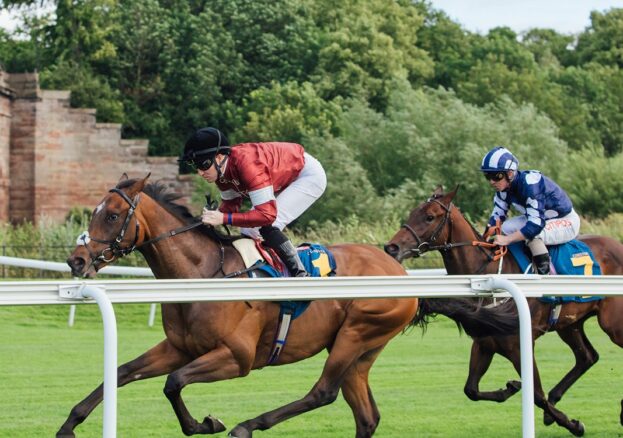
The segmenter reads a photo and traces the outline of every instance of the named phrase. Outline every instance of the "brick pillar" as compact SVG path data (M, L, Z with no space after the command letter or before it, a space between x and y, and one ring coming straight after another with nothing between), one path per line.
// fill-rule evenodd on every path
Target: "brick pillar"
M6 82L5 73L0 70L0 222L7 222L9 219L9 210L10 170L10 143L11 121L11 105L14 98L14 92L11 90Z
M37 106L39 99L38 74L11 74L8 78L8 84L15 93L15 99L12 104L12 114L10 136L10 174L11 178L9 194L10 199L9 203L10 207L9 216L10 221L14 223L29 221L34 221L34 179L35 173L34 160L37 132Z

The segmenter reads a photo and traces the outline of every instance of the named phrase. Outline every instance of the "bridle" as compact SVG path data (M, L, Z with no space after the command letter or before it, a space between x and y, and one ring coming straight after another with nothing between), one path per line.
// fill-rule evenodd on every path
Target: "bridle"
M414 257L418 257L427 252L433 250L437 250L446 252L454 248L466 246L476 246L484 253L487 259L475 275L481 274L485 269L488 264L494 261L498 261L506 254L507 248L498 246L492 243L477 240L464 242L450 243L451 239L452 227L450 227L450 231L445 243L437 245L430 245L435 242L439 236L448 220L451 224L450 214L453 206L452 202L447 206L434 197L430 197L426 202L433 202L442 207L445 211L444 217L439 223L427 241L423 241L412 227L405 223L400 227L407 230L415 239L418 247L406 250L408 253L412 253ZM490 249L491 252L484 251L484 248Z
M426 202L434 202L443 208L445 211L444 217L439 223L427 241L423 241L412 227L406 223L401 226L403 228L407 230L415 239L418 247L407 250L412 253L414 257L418 257L427 252L433 250L441 250L445 251L457 246L465 246L467 243L456 244L448 243L447 242L441 245L437 245L431 246L431 242L434 242L438 237L447 221L449 220L451 211L453 204L451 203L447 206L436 199L431 197ZM451 239L449 235L448 240Z
M116 238L111 240L100 239L89 235L88 231L83 233L78 237L77 244L85 245L93 261L101 261L107 263L111 262L116 258L124 257L134 251L139 237L139 233L140 227L139 222L135 217L135 234L133 243L124 249L121 244L125 237L126 233L139 201L140 197L138 193L132 200L125 192L117 188L113 188L108 192L117 194L128 203L130 207L123 224ZM104 248L98 256L94 256L89 249L87 244L90 239L96 242L109 245L108 247Z
M109 189L109 193L117 193L129 206L128 212L116 238L111 240L102 239L90 236L87 230L79 236L76 244L85 246L91 258L91 267L98 261L109 263L118 258L123 257L142 247L153 244L163 239L177 235L203 225L201 221L194 222L190 224L168 231L137 245L139 237L140 225L138 220L134 215L140 199L140 194L138 194L132 199L124 192L117 188ZM131 220L134 217L135 224L135 234L133 242L129 246L123 247L121 244L125 237ZM90 240L100 243L110 245L101 251L99 255L93 254L88 246ZM221 260L219 268L215 273L222 269L224 262L224 247L219 240L221 251Z

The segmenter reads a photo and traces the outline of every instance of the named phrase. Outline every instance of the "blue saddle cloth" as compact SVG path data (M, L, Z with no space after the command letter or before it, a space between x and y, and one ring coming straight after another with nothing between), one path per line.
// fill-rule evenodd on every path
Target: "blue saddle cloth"
M601 275L601 269L590 249L586 244L578 240L573 240L564 244L548 246L551 261L557 275ZM522 272L526 272L531 261L531 256L529 250L524 242L517 242L509 245L509 250L517 262ZM582 302L593 301L603 299L603 296L565 296L563 297L544 297L540 298L541 301L549 303Z
M304 243L297 248L301 260L307 272L313 277L335 276L336 264L333 254L323 245L312 243ZM287 313L292 314L292 321L299 316L306 310L311 301L280 301L280 314ZM265 272L271 277L283 277L284 275L269 264L259 261L256 265L257 269Z

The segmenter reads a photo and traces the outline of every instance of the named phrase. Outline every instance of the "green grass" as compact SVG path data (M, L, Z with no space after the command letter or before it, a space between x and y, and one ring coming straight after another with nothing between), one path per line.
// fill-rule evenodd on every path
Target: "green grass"
M0 437L52 437L73 406L93 389L102 379L103 333L97 306L83 305L77 308L76 325L70 329L66 325L68 306L0 307L0 389ZM418 328L394 339L380 356L371 373L370 384L383 417L376 437L521 437L521 394L502 404L469 401L463 393L471 341L464 335L460 337L452 321L441 318L431 325L424 336ZM325 353L301 363L280 367L270 367L256 371L246 378L210 384L192 384L184 390L183 396L195 418L201 419L210 412L231 428L239 422L301 397L310 389L321 370ZM586 423L586 437L622 437L623 429L618 422L620 401L623 396L623 351L609 341L592 320L587 325L589 335L602 358L570 391L559 405L562 410ZM183 436L170 406L162 392L165 377L129 384L118 392L118 437L170 437ZM334 404L289 420L268 431L255 433L259 437L346 437L354 435L354 424L348 407L340 396ZM147 327L148 305L116 305L120 363L133 358L163 338L161 327ZM554 333L538 341L536 352L545 386L549 389L571 367L573 356ZM497 389L516 374L505 360L497 357L481 385L482 389ZM79 437L101 437L102 411L101 406L76 430ZM541 410L536 410L538 437L566 437L572 435L557 426L544 427L541 422Z

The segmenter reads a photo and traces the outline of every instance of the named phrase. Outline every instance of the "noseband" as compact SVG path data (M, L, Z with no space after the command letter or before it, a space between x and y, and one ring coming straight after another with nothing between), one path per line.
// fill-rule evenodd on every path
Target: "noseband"
M408 251L413 253L414 257L418 257L431 250L446 250L452 248L453 244L448 244L433 246L431 246L431 242L434 242L438 237L449 218L452 207L452 203L447 207L435 198L429 198L427 202L435 202L445 210L445 214L441 222L437 226L431 235L428 241L423 241L411 226L405 223L401 227L409 231L415 239L417 243L417 247Z

